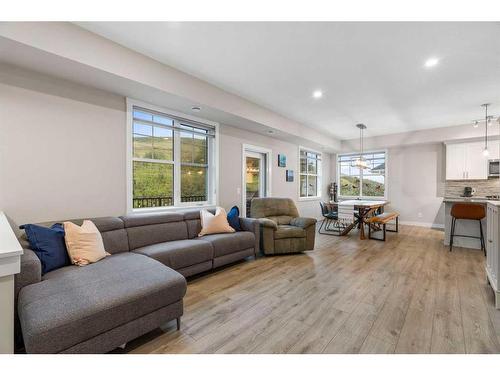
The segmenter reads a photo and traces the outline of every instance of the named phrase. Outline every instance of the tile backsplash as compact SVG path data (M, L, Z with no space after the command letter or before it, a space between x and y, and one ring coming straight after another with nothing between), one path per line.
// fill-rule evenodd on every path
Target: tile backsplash
M500 195L500 179L496 178L492 179L484 180L447 180L445 183L445 197L458 197L462 195L465 187L471 187L476 189L474 196L483 197L489 195Z

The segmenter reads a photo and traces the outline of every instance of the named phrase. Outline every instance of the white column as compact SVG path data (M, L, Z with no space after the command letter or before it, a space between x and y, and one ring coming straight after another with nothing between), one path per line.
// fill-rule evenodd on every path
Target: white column
M20 257L23 251L4 213L0 211L0 354L6 354L13 353L14 349L14 275L20 272Z

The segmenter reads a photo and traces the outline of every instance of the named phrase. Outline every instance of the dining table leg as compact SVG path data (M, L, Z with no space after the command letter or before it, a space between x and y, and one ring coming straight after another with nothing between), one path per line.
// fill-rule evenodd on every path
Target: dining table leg
M360 225L360 240L364 240L366 239L365 235L364 222L364 216L360 215L359 221Z
M360 240L364 240L366 239L365 232L365 226L364 228L365 222L365 218L377 211L376 210L380 207L375 207L367 210L359 210L359 214L360 232Z

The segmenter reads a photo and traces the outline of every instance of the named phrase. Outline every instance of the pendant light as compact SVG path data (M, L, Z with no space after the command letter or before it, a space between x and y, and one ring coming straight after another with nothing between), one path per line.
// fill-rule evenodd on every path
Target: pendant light
M356 127L361 130L360 131L360 151L359 158L355 160L354 165L356 167L360 169L368 169L369 167L367 161L364 159L363 154L363 130L367 129L366 125L362 124L357 124Z
M488 141L488 128L491 123L491 119L488 115L488 107L490 104L491 103L486 103L481 106L485 108L485 146L482 153L485 157L489 156Z

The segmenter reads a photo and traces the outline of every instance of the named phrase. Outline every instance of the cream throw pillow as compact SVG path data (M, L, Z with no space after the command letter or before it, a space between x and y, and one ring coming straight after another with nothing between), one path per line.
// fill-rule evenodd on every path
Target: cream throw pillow
M230 233L235 231L228 223L226 211L222 207L217 207L215 215L214 215L207 210L203 208L200 212L200 217L202 229L198 236L200 237L204 235L220 233Z
M82 226L79 226L71 222L63 222L65 233L65 241L69 257L72 263L80 266L84 266L99 261L109 254L105 251L101 234L93 222L89 220L84 220Z

